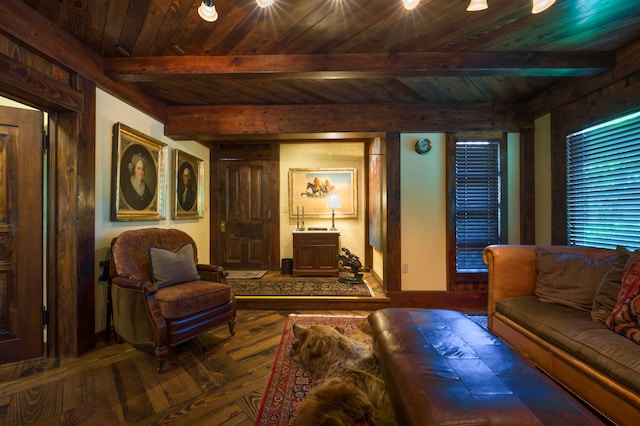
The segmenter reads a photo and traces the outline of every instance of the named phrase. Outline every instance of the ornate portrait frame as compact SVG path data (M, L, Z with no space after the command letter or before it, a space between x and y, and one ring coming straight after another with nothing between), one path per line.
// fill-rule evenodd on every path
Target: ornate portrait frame
M190 154L184 152L175 148L173 155L173 172L172 189L173 199L172 218L177 220L182 219L198 219L204 217L204 161ZM185 191L185 178L190 179Z
M113 125L113 136L111 187L111 221L147 221L164 219L167 163L166 158L168 148L166 144L118 122Z

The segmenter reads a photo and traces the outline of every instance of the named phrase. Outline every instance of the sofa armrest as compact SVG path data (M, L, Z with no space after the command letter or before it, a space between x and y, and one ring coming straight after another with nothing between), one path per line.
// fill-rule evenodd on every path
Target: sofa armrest
M124 288L143 291L142 290L144 286L151 283L147 281L142 281L134 280L122 275L118 275L111 278L111 284Z
M535 295L536 273L536 258L534 245L492 245L485 248L483 252L483 259L488 268L488 302L487 311L490 322L495 309L496 300L511 297Z
M228 274L228 271L225 271L221 266L206 264L197 264L196 267L203 280L217 282L226 284L226 278Z

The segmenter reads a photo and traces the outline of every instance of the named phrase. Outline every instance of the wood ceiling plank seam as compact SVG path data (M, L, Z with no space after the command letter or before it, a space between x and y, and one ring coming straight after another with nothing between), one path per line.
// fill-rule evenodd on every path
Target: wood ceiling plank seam
M108 2L93 2L92 7L86 9L87 16L86 20L87 24L85 36L84 40L82 40L90 49L96 52L100 52L103 41L103 36L106 23Z
M183 22L190 13L196 13L197 8L193 4L199 0L172 0L169 5L163 18L162 23L154 36L154 41L152 48L149 52L140 52L140 55L147 56L152 56L175 55L175 51L172 46L175 44L173 41L177 34L181 34L183 30Z
M102 39L102 45L98 53L104 58L121 56L116 49L123 27L129 0L109 0L106 17L106 21L107 23L104 28L104 33Z
M148 15L151 0L138 0L134 1L131 1L128 8L118 42L118 46L124 49L132 55L136 42L139 36L145 20Z
M260 12L256 10L255 3L251 2L245 5L242 10L242 14L238 18L240 19L234 20L232 29L227 26L228 31L222 34L223 35L215 40L215 51L211 52L215 55L230 55L239 43L250 34L254 25L255 16Z
M132 56L148 56L153 49L153 46L156 41L156 36L161 27L164 23L165 19L169 19L169 10L173 0L153 0L150 5L139 33L132 50Z
M246 15L250 13L256 3L247 3L227 7L225 3L220 5L219 11L219 15L223 17L218 20L214 25L205 25L204 28L208 29L210 34L206 39L202 41L202 46L198 51L198 55L213 56L225 55L222 49L229 49L233 47L228 40L223 47L221 42L228 39L232 41L232 34L235 29L236 23L243 19Z
M187 56L187 52L198 54L200 50L199 48L195 49L192 41L195 37L199 46L201 44L201 37L207 36L213 27L219 24L220 21L208 22L201 19L197 11L202 0L193 0L194 2L189 11L184 16L177 31L172 36L165 47L163 51L165 55L176 55L176 47Z

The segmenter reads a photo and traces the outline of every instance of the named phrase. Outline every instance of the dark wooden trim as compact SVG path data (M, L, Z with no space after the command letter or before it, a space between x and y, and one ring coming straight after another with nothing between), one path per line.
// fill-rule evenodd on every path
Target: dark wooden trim
M305 310L319 310L323 311L332 310L358 310L371 311L391 307L390 298L382 297L343 298L335 297L330 298L316 297L312 299L306 298L264 298L236 297L237 309L250 310L284 310L294 312Z
M26 65L0 53L0 91L20 99L31 105L39 105L45 108L51 108L68 111L81 112L84 107L82 94L65 84L33 69Z
M369 53L324 54L285 54L263 55L133 57L105 59L105 73L120 82L153 82L174 75L206 75L218 78L239 78L259 75L269 79L316 79L323 75L329 75L335 78L379 78L387 76L400 77L431 76L485 76L489 70L492 76L559 77L595 75L611 69L616 64L613 53L605 52L457 52Z
M386 294L391 300L391 307L409 307L433 309L446 309L476 311L487 311L487 293L483 291L468 291L462 292L440 291L402 291L400 292L386 292Z
M535 155L534 132L529 130L523 130L520 134L520 218L520 236L519 240L520 244L535 244Z
M382 186L381 190L383 197L381 216L382 220L381 241L384 263L383 270L384 279L382 285L385 291L397 292L401 290L401 263L402 259L401 246L401 193L400 170L400 133L388 133L385 138L381 140L381 148L384 161L381 162L383 171Z
M77 222L78 214L77 191L77 176L78 154L77 150L79 118L77 113L59 113L56 134L57 154L55 160L51 165L57 181L56 192L57 196L52 208L56 210L56 220L55 224L56 242L54 250L57 255L55 259L56 293L56 302L58 325L57 353L63 357L70 357L77 356L79 343L76 331L78 324L78 306L80 302L78 268L78 248L77 244L78 234Z
M84 96L84 103L85 107L79 118L77 145L77 192L76 199L78 216L77 220L78 282L77 324L76 329L78 345L75 355L84 354L95 347L95 290L96 286L95 275L95 189L96 177L95 173L96 115L96 89L94 83L83 77L79 77L78 83Z
M192 106L169 106L166 112L168 116L165 127L165 135L173 139L199 139L213 132L220 134L267 134L290 133L313 133L320 129L324 132L405 132L430 131L435 132L472 130L511 131L515 132L528 128L533 128L533 122L526 117L522 106L507 104L471 104L465 105L414 103L412 104L345 104L303 105L214 105Z
M621 81L632 75L637 73L640 60L640 41L635 41L627 46L616 51L616 65L612 70L590 78L579 80L570 84L564 81L561 81L546 89L528 103L529 116L533 119L537 118L553 110L561 107L565 105L569 105L594 93L599 92L608 87L612 82Z

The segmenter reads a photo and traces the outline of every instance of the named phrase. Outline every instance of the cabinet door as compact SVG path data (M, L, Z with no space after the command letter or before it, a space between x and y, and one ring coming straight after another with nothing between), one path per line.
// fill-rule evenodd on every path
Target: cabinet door
M317 248L310 246L298 246L295 251L294 260L295 264L295 268L299 270L311 270L316 269L316 258L315 253L317 250Z
M337 249L336 245L330 245L328 246L319 246L315 248L316 254L314 267L315 266L318 270L334 272L337 268Z

